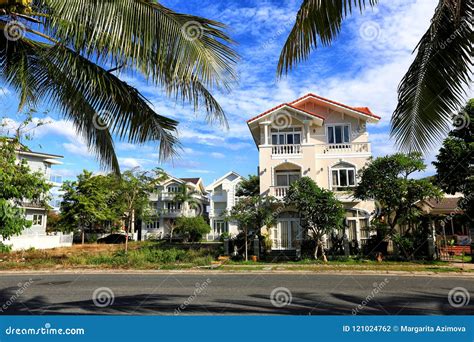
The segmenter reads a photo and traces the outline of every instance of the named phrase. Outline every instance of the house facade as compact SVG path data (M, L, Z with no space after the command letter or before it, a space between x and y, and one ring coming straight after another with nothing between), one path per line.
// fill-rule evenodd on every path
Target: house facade
M165 181L161 183L150 197L150 203L155 218L148 222L142 222L142 238L147 239L160 239L168 237L172 231L175 222L178 217L187 216L185 217L207 216L207 207L209 203L206 190L201 178L178 178L168 175ZM182 204L177 200L177 196L183 189L184 187L191 198Z
M238 227L236 222L224 220L224 215L232 209L236 202L236 193L238 185L244 178L234 171L231 171L213 182L213 183L206 187L206 191L208 192L209 204L209 218L211 229L211 233L207 234L206 239L209 240L217 240L225 233L234 236L238 234Z
M308 94L291 102L281 104L251 119L247 123L259 152L260 191L262 195L271 195L282 200L287 192L291 183L304 176L312 178L320 187L332 190L343 204L346 210L347 227L346 231L349 241L356 241L362 246L370 236L369 220L376 207L373 201L360 201L352 197L350 190L357 184L357 173L367 162L371 155L371 147L366 125L379 122L380 118L372 113L368 107L353 107L324 98L314 94ZM273 242L273 249L290 250L297 249L302 236L298 212L288 210L279 214L277 224L270 232Z
M0 241L6 245L11 245L13 250L18 250L32 248L41 249L72 246L72 234L63 234L59 232L51 233L46 233L47 223L47 216L48 208L43 207L38 204L24 201L21 206L25 211L26 219L32 222L32 226L23 230L22 234L18 236L14 236L7 240ZM60 160L62 156L38 152L34 152L22 146L17 152L17 160L26 160L32 172L40 172L50 183L54 187L51 189L56 189L62 184L57 182L57 179L52 171L52 166L62 164Z

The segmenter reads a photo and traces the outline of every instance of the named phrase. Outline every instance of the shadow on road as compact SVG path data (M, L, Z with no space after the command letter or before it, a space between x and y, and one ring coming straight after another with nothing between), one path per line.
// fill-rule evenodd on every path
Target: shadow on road
M112 305L103 308L95 306L92 300L60 302L49 302L43 295L27 299L14 297L18 287L10 287L3 290L0 295L0 303L6 303L0 309L0 314L7 315L59 315L82 314L129 314L152 315L174 315L177 308L183 304L180 315L216 315L220 314L239 315L243 314L252 315L258 314L271 315L351 315L364 298L342 293L329 293L324 295L311 293L293 293L291 304L281 307L273 306L269 296L257 295L251 295L239 300L234 299L197 297L185 306L184 303L190 300L188 296L181 295L143 294L127 296L116 296ZM459 308L450 307L446 296L418 293L414 295L401 298L387 295L376 297L371 300L356 313L360 315L465 315L474 313L474 302Z

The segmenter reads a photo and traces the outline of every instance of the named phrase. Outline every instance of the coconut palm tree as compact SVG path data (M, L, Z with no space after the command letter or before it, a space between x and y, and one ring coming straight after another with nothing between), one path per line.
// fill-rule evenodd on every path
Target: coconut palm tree
M194 190L190 190L186 185L182 185L179 189L179 191L174 195L173 200L175 204L178 204L183 205L183 210L185 215L187 215L189 209L200 209L200 202L196 199L196 195L200 194L199 193L198 191Z
M399 85L398 92L398 104L393 114L391 132L400 148L404 150L426 151L445 135L452 121L452 115L464 102L465 89L471 84L473 59L472 59L474 36L472 30L472 22L474 5L472 0L439 0L429 28L416 47L416 57ZM277 70L279 75L286 73L301 61L307 59L311 51L319 45L328 46L335 40L341 30L343 20L355 10L363 11L368 7L375 7L379 0L304 0L297 15L296 21L289 35L281 53Z
M218 22L195 16L177 13L153 0L0 0L0 64L0 79L19 95L20 108L26 105L35 106L40 100L60 111L64 118L71 121L103 165L119 173L119 166L114 150L113 137L132 143L158 142L160 158L169 157L176 153L177 145L176 131L178 122L155 112L150 103L140 92L117 76L119 72L127 76L141 75L151 84L161 87L166 95L192 104L196 110L201 107L206 108L208 120L226 124L224 112L211 93L215 90L228 90L235 79L234 65L237 57L231 46L232 41L223 31L224 25Z

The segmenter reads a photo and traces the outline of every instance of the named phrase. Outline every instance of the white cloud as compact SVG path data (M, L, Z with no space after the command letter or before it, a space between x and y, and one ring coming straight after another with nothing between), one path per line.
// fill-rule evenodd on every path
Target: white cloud
M144 159L129 157L119 157L118 160L121 167L125 168L129 168L129 169L138 167L140 168L144 168L145 166L146 165L151 163L153 161L147 160L149 159Z
M65 150L71 154L72 154L84 157L90 157L94 155L89 151L89 150L86 145L78 141L79 142L73 143L63 143L62 145Z
M189 173L193 173L210 174L215 172L213 171L201 169L188 169L185 171Z
M225 155L222 153L217 152L213 152L210 154L213 158L220 159L225 158Z

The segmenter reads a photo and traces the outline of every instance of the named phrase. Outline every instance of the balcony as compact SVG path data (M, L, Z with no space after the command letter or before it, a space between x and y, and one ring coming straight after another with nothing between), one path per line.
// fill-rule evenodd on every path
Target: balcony
M273 145L272 148L272 155L300 155L301 153L301 145L297 144L291 144L287 145Z
M279 199L283 199L286 195L288 191L289 187L290 186L272 186L271 189L271 195Z
M226 211L226 209L213 209L215 210L210 210L209 215L211 217L221 217Z
M323 155L331 155L346 154L369 153L371 152L370 143L366 142L361 143L353 143L331 144L323 144L315 145L316 154Z

